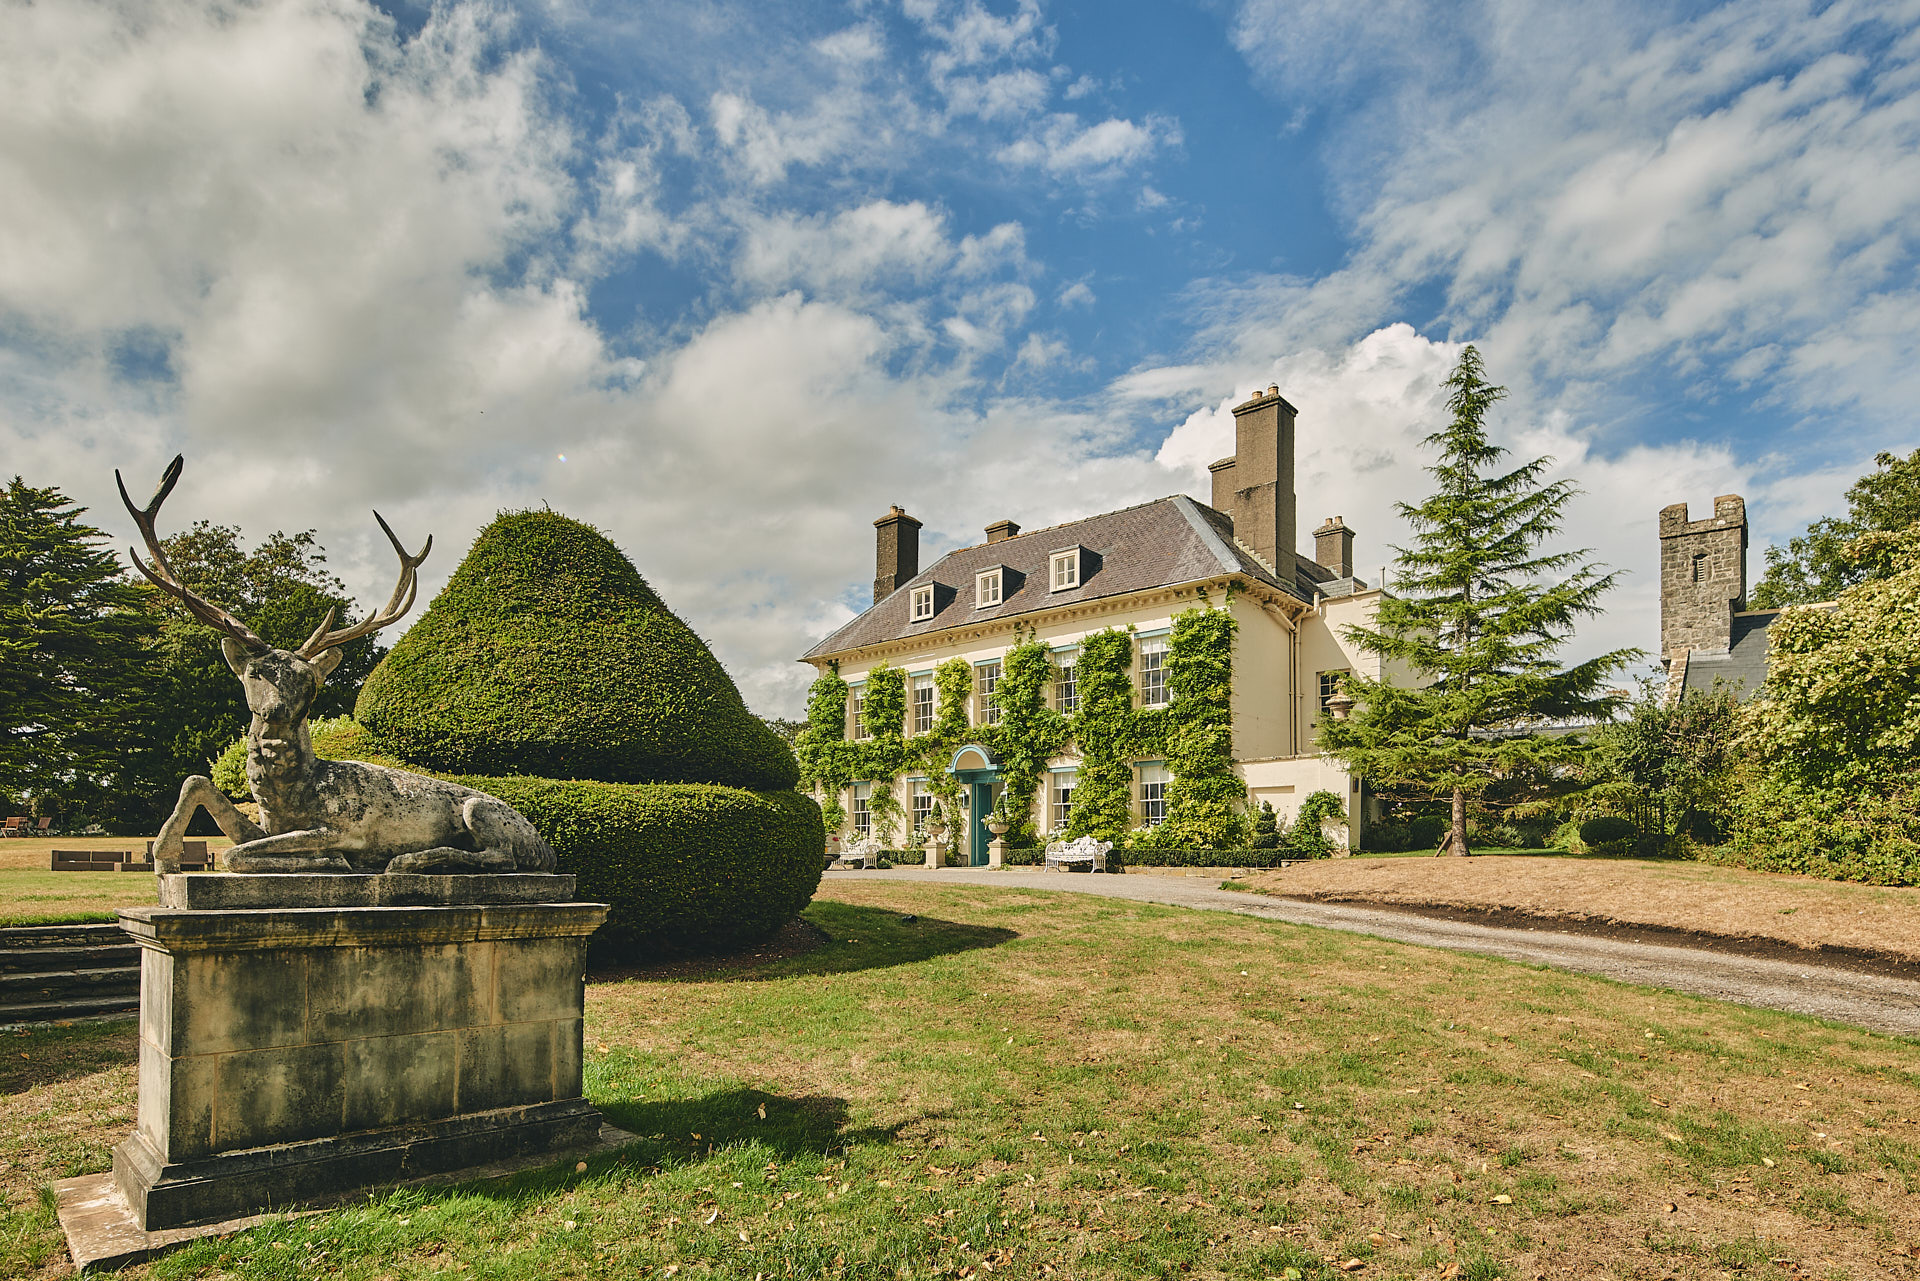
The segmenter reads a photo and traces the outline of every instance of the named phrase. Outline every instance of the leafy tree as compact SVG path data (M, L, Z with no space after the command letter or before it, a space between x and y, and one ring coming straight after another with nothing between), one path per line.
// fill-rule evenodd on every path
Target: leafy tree
M118 560L103 544L106 535L79 519L84 512L57 489L30 487L17 475L0 494L0 727L0 789L13 803L48 797L55 806L91 805L127 776L132 766L124 750L124 727L140 719L151 625L142 607L143 593L123 580Z
M1769 627L1769 666L1763 695L1739 708L1736 749L1750 774L1740 792L1733 856L1748 866L1888 884L1920 884L1920 720L1920 523L1901 531L1868 533L1847 546L1842 555L1852 563L1874 566L1880 573L1840 592L1834 607L1789 609Z
M270 644L291 650L306 641L332 608L339 611L335 627L351 624L353 603L343 583L327 569L324 550L311 530L290 536L278 531L250 550L244 546L240 529L202 521L163 541L170 562L186 587L230 610ZM163 816L182 776L203 772L247 725L249 715L241 687L222 657L218 633L191 618L165 594L145 583L140 585L155 625L160 695L150 732L166 764L157 770L163 780L149 807ZM370 636L345 645L343 661L328 678L310 713L314 719L351 714L362 683L386 651Z
M1439 484L1421 504L1397 506L1417 534L1412 548L1397 548L1396 589L1407 594L1382 596L1373 625L1347 628L1348 639L1384 659L1385 679L1344 676L1345 691L1358 703L1348 719L1322 718L1319 743L1355 771L1383 783L1451 800L1451 830L1439 853L1466 856L1468 813L1492 785L1519 775L1549 776L1578 759L1583 747L1568 739L1530 733L1543 722L1604 717L1617 702L1603 685L1638 655L1636 650L1615 650L1564 669L1553 658L1579 618L1600 613L1600 599L1616 578L1584 562L1588 550L1547 552L1540 548L1559 531L1565 506L1577 491L1569 481L1542 482L1550 460L1542 457L1501 472L1505 449L1488 441L1484 418L1506 391L1487 382L1477 349L1468 345L1447 380L1452 423L1425 439L1441 456L1427 469ZM1419 684L1399 684L1394 672L1409 673Z
M1874 458L1878 470L1860 478L1847 490L1848 514L1844 519L1823 518L1812 523L1803 535L1792 538L1786 549L1768 548L1766 572L1750 596L1753 608L1772 609L1792 604L1831 601L1849 586L1887 576L1893 570L1870 557L1861 558L1848 555L1848 544L1865 534L1900 530L1920 522L1920 448L1904 458L1883 451Z
M1733 801L1734 732L1738 700L1733 690L1723 685L1709 691L1691 691L1678 701L1667 700L1662 683L1648 682L1624 719L1601 729L1593 738L1593 774L1597 780L1585 795L1601 803L1648 799L1660 802L1669 826L1667 834L1683 833L1715 843L1723 836Z
M1789 609L1770 626L1768 673L1762 697L1741 710L1739 745L1769 772L1802 785L1823 789L1881 791L1911 782L1920 759L1920 524L1900 532L1868 534L1848 545L1844 554L1854 563L1884 564L1889 573L1843 591L1832 608Z

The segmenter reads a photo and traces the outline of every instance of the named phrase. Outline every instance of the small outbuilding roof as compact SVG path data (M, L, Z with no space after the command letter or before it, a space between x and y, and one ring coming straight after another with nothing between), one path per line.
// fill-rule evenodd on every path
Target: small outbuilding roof
M1769 642L1768 629L1783 611L1777 609L1734 613L1731 620L1731 643L1726 651L1693 649L1688 653L1684 685L1685 690L1711 691L1717 682L1726 681L1740 702L1757 696L1766 679Z

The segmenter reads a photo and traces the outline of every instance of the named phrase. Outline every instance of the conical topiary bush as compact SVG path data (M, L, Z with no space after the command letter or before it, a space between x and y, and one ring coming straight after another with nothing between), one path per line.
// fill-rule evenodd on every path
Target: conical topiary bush
M670 611L616 546L592 527L545 510L503 514L484 530L440 594L364 683L354 717L391 753L435 770L623 782L708 782L751 788L788 788L798 780L793 754L747 707L727 674L700 638Z
M798 767L784 742L748 711L734 684L703 642L667 608L618 548L597 530L549 510L503 514L484 530L439 596L373 672L362 689L354 719L368 749L417 768L453 775L520 808L558 853L560 870L576 875L580 897L613 905L593 948L604 959L621 959L740 946L763 939L797 914L819 885L825 834L817 803L794 790Z

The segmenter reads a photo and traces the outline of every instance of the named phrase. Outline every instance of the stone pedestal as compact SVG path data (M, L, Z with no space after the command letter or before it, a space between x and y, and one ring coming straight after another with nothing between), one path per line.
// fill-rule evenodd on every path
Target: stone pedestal
M988 844L988 860L986 866L990 869L1001 869L1004 865L1004 859L1007 846L1003 834L994 834Z
M254 875L228 874L162 876L161 906L121 911L122 925L142 947L138 1120L135 1133L115 1149L113 1179L140 1228L151 1232L340 1198L362 1188L593 1145L603 1122L581 1093L585 942L606 916L606 905L572 902L573 877L556 875Z
M925 868L939 868L944 866L945 852L945 844L939 835L932 835L925 841Z

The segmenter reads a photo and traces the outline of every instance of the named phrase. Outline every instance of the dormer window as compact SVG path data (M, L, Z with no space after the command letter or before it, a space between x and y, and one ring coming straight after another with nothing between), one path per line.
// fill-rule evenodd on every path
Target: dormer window
M1082 549L1076 547L1051 552L1050 590L1056 592L1076 588L1081 585L1082 571L1081 559Z
M933 584L914 588L910 595L910 622L927 621L933 617L935 610L935 589Z
M976 608L986 608L1000 605L1003 598L1003 567L997 567L981 572L976 577Z

